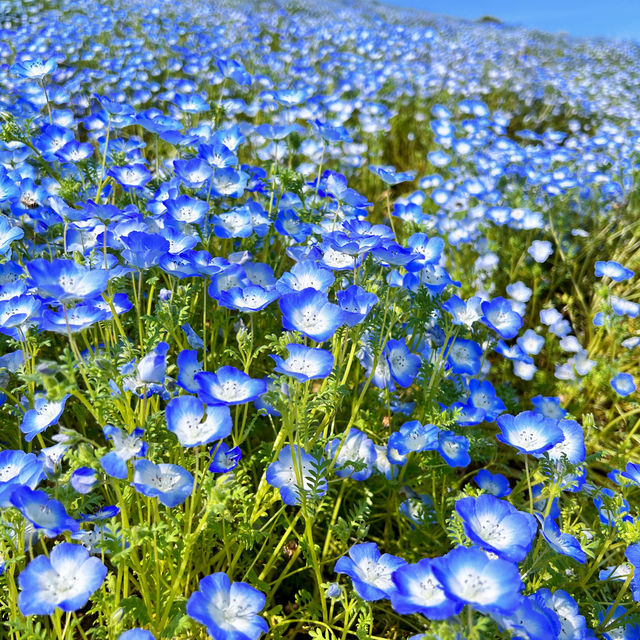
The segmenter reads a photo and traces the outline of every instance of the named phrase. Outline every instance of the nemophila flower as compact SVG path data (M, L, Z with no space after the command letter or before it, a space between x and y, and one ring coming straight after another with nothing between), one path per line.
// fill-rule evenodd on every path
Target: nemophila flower
M165 257L169 252L170 248L170 244L167 239L157 234L134 230L120 239L124 247L121 253L122 258L128 263L140 270L147 269L159 263L161 258Z
M631 564L633 568L633 577L629 586L630 586L634 602L640 601L640 544L630 544L625 551L625 557Z
M298 292L289 294L284 296L280 299L279 304L282 314L282 323L285 330L299 331L301 334L318 342L322 342L332 337L337 329L345 322L344 312L336 305L329 302L325 293L308 288Z
M511 493L511 488L508 479L503 475L498 473L493 474L486 469L480 469L474 477L474 482L484 491L499 498L507 496Z
M174 433L183 447L192 447L204 444L227 437L231 432L233 425L229 408L225 405L204 405L198 398L191 396L179 396L168 403L165 411L168 430Z
M51 615L58 608L66 612L76 611L84 606L90 597L102 584L107 573L107 567L96 557L92 557L82 545L63 542L52 549L49 556L41 555L31 561L18 577L18 583L21 591L18 597L18 604L22 615Z
M524 411L515 416L506 413L498 417L497 422L501 430L497 437L499 441L515 448L522 453L527 454L538 455L550 450L564 439L564 435L556 420L550 419L534 411Z
M34 453L27 453L21 450L11 450L7 449L0 452L0 508L7 508L11 506L10 499L14 489L24 486L35 489L39 483L45 476L43 468L43 462L37 458Z
M480 372L483 352L481 348L475 341L459 338L455 339L451 338L442 348L443 353L447 355L447 362L451 368L452 373L475 375Z
M544 263L549 257L553 252L553 247L550 241L544 241L534 240L528 249L529 255L538 263Z
M147 445L142 439L144 432L142 429L134 429L130 434L111 425L106 425L103 429L104 435L107 440L111 440L114 450L106 454L100 458L100 464L102 468L109 476L120 479L124 479L128 476L127 461L137 456L141 457L145 455L147 450Z
M447 301L443 303L442 308L451 314L452 318L451 323L457 325L464 325L470 328L476 321L480 320L483 314L481 308L482 299L478 296L474 296L470 298L465 302L457 296L453 294Z
M108 280L108 271L101 269L88 269L71 260L55 259L50 262L43 259L36 259L26 264L26 269L30 277L27 283L36 289L39 295L54 299L64 304L83 299L98 297L106 288Z
M473 379L469 381L469 388L470 392L468 402L474 407L480 409L484 412L484 420L490 422L496 419L498 415L504 412L506 408L502 400L498 397L492 384L488 380L480 381Z
M240 311L249 313L259 311L263 309L280 297L279 293L276 289L267 290L257 284L244 287L233 287L226 291L222 291L218 298L218 303L222 306L231 309L236 309Z
M513 311L510 302L502 297L498 297L488 302L486 301L481 303L481 309L483 313L482 321L504 339L510 339L516 337L522 325L522 319L520 315Z
M323 496L327 490L327 482L323 475L323 461L315 458L297 446L286 445L279 454L278 460L268 465L266 472L266 481L272 486L278 489L284 503L290 505L298 505L301 501L301 492L305 493L307 499L317 499Z
M86 467L80 467L74 471L70 479L70 483L74 490L82 494L89 494L97 481L97 472L93 469Z
M139 628L134 628L124 632L119 636L117 640L155 640L154 635L150 631Z
M186 391L190 393L197 393L198 387L195 378L195 374L202 372L202 364L198 359L198 354L196 350L182 350L177 358L178 373L177 380L178 385L182 387Z
M411 386L420 368L422 361L419 356L410 352L404 340L394 340L392 339L387 341L384 352L389 368L390 373L395 383L404 388Z
M462 602L450 598L446 595L442 586L434 574L432 569L433 565L442 561L437 559L423 559L415 564L406 564L401 566L394 571L392 578L396 588L391 593L391 601L393 609L403 615L419 613L432 620L441 620L459 614L463 607Z
M73 533L77 531L79 527L77 522L69 516L61 502L51 498L43 491L33 490L26 486L20 486L13 491L10 498L11 505L18 509L31 524L46 537L55 537L66 531Z
M386 184L393 185L408 181L412 181L415 177L415 171L397 172L394 166L386 166L370 165L368 168L373 174L379 176Z
M624 471L619 473L620 477L624 478L629 481L638 486L640 486L640 465L628 462L626 466Z
M403 424L398 431L393 432L389 438L388 447L395 450L401 455L406 455L412 452L416 452L436 449L438 446L438 438L439 428L432 424L421 424L419 421L415 420Z
M373 441L357 428L352 428L342 437L331 440L326 447L326 453L329 458L335 461L335 472L338 477L350 477L355 480L362 481L368 479L372 474L377 455Z
M112 167L107 171L107 175L111 177L121 186L127 191L144 187L153 177L144 164L137 163L120 167L116 166Z
M474 407L472 405L459 402L455 402L450 405L449 410L453 412L457 424L461 426L471 426L479 424L484 420L485 413L484 410Z
M541 518L542 528L542 535L549 545L555 552L572 558L580 563L585 563L587 559L587 555L582 549L578 540L573 536L567 533L563 533L556 522L550 517L546 517L543 521Z
M183 503L192 492L194 484L194 479L191 473L179 465L164 463L155 464L145 459L139 459L134 462L134 473L132 485L139 493L151 498L157 498L164 505L171 508Z
M596 261L595 266L595 277L608 277L617 282L623 281L633 277L634 273L631 269L626 268L616 261Z
M205 372L196 373L194 377L198 396L203 403L210 405L224 404L229 405L237 405L253 401L266 392L268 383L263 379L255 379L232 366L225 365L219 368L215 373Z
M438 435L438 445L437 450L441 456L450 467L463 467L468 465L471 461L469 453L470 444L468 439L464 436L455 434L452 430L441 430Z
M640 625L630 620L627 614L625 607L617 606L612 615L610 615L611 606L599 613L599 619L602 624L607 617L610 623L607 623L607 627L611 624L615 624L616 620L620 622L608 633L602 633L603 640L638 640L640 637ZM587 636L588 640L592 640L592 636Z
M486 553L476 547L457 547L441 558L441 562L432 564L433 573L440 583L447 597L464 605L468 605L485 613L509 614L519 605L521 598L520 592L524 587L516 564L500 558L490 559Z
M164 205L167 211L172 218L181 223L199 225L204 219L205 215L209 209L207 201L199 200L185 195L181 195L174 199L168 199L164 201Z
M24 235L24 231L19 227L11 225L5 217L0 216L0 255L5 255L10 250L12 241L20 240Z
M179 159L173 160L173 166L176 175L187 187L196 188L201 187L210 180L213 174L213 170L202 158L193 158L187 160Z
M568 640L580 640L586 637L587 626L585 618L581 615L577 604L570 594L563 590L559 589L552 593L547 588L541 588L536 593L537 596L545 606L549 608L557 614L561 625L561 629L558 637Z
M199 589L189 597L186 607L187 615L206 627L210 636L216 640L255 640L268 631L268 623L258 614L265 606L265 595L245 582L231 582L225 573L219 572L202 578L199 583Z
M294 378L300 382L305 382L312 379L323 379L330 375L334 366L334 358L332 352L318 348L311 348L296 344L289 344L286 346L289 356L285 361L280 356L274 355L270 356L276 363L275 371Z
M531 329L527 329L521 336L517 338L516 343L521 347L523 351L531 355L535 355L539 354L545 342L544 338Z
M559 420L557 424L564 436L563 440L548 451L548 455L551 460L558 462L565 456L570 464L577 465L583 463L586 457L586 452L583 429L581 425L573 420Z
M466 497L457 501L455 507L456 511L462 519L465 533L473 543L488 551L492 552L505 559L514 562L520 562L525 558L530 550L537 531L537 522L531 514L519 511L509 503L489 494L482 494L476 498Z
M161 341L136 363L135 360L128 363L119 369L123 376L122 385L124 390L134 393L141 397L149 397L155 393L159 393L163 389L165 381L166 365L166 357L170 347L168 343Z
M25 439L28 443L37 435L58 422L64 410L69 394L67 394L58 401L51 401L44 395L38 395L34 401L34 408L26 411L20 425L20 429L25 435Z
M366 291L357 285L352 285L344 290L339 290L336 294L338 305L344 312L344 322L350 326L354 326L364 321L368 314L378 301L378 297L374 294Z
M531 398L531 402L535 410L546 417L554 419L562 419L568 412L560 406L560 399L557 397L545 397L538 395Z
M45 61L38 57L30 60L22 60L11 65L10 70L12 74L25 78L35 80L41 80L47 75L49 75L57 69L57 62L55 58L50 58Z
M314 260L302 260L294 265L291 269L283 274L276 283L276 287L279 292L284 295L298 291L302 291L309 288L318 291L327 292L333 283L335 279L332 271L323 267L320 263Z
M610 384L611 386L618 395L625 397L636 391L636 386L632 375L625 373L619 373L611 379Z
M393 580L394 571L407 564L403 559L386 553L381 555L376 543L362 543L354 545L349 549L348 556L343 556L335 563L334 572L348 575L351 579L355 591L363 600L374 601L391 597L396 590L396 586Z
M560 622L557 613L546 606L540 597L539 599L535 593L523 598L517 608L508 615L492 613L492 617L500 628L508 631L516 638L528 638L533 639L558 638L561 628Z
M599 518L601 523L608 526L615 526L618 519L624 522L633 522L633 518L630 514L630 506L627 500L607 487L599 489L598 495L594 497L593 502L598 510Z
M209 471L216 473L226 473L231 471L237 467L242 456L242 453L239 447L230 448L226 443L220 442L211 449L212 462L209 467Z
M46 308L42 314L40 328L45 331L50 331L62 334L66 334L67 332L74 333L85 330L97 322L108 319L109 313L105 309L91 303L79 304L64 310L55 312Z

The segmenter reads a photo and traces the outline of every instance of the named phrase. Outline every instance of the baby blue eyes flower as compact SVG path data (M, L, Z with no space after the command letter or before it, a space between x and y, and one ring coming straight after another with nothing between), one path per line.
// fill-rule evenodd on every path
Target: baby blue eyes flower
M595 277L608 277L617 282L623 281L633 277L634 272L615 261L596 261L595 266Z
M611 386L618 395L625 397L636 391L636 386L632 375L625 373L619 373L611 379L610 384Z
M506 340L516 337L522 325L522 317L512 309L511 303L502 297L498 297L489 302L482 302L481 309L484 314L482 320L487 326L495 331L501 337Z
M231 582L225 573L219 572L205 577L199 581L199 589L188 598L186 609L187 615L207 628L209 635L216 640L256 640L264 633L268 633L268 623L258 614L264 607L266 598L264 594L244 582Z
M447 597L486 613L510 614L519 604L521 600L520 592L524 587L516 564L500 558L490 559L485 552L475 547L457 547L441 558L441 562L434 563L432 567L433 573L440 583Z
M351 579L355 591L363 600L374 601L390 597L397 590L393 580L393 575L396 570L406 564L405 560L385 553L381 555L376 543L360 543L352 546L349 551L349 555L339 558L334 568L334 572L348 575Z
M86 494L90 493L97 480L97 475L96 471L87 467L80 467L74 471L71 477L70 482L75 491L82 494Z
M356 428L350 428L349 432L342 439L336 438L326 445L326 454L331 459L335 459L335 472L338 477L350 477L356 480L361 481L368 479L371 475L377 458L377 453L373 441L365 434Z
M545 241L534 240L528 249L529 255L538 263L544 263L549 257L553 252L553 248L551 242Z
M310 288L298 292L289 294L280 299L279 304L282 314L282 322L284 329L298 331L303 335L318 342L322 342L332 337L336 331L345 321L344 312L336 305L329 302L325 294Z
M115 449L100 458L100 464L103 469L109 476L120 479L124 479L128 476L127 461L136 456L145 456L147 449L147 444L141 440L144 432L142 429L135 429L129 434L111 425L105 425L103 431L106 439L111 440Z
M54 547L50 553L49 557L42 555L31 561L18 577L18 581L21 591L18 598L18 604L22 615L50 615L58 608L66 612L76 611L84 606L90 597L102 584L107 573L107 567L96 557L91 557L88 551L80 545L63 542Z
M440 563L441 559L423 559L415 564L405 564L396 569L392 577L396 589L391 592L391 601L393 609L403 615L418 613L431 620L441 620L459 614L464 604L447 596L441 584L434 574L432 568L434 564Z
M580 614L577 603L566 591L559 589L552 593L549 589L543 588L536 592L537 597L543 605L547 607L557 614L560 622L561 627L558 637L568 640L583 640L586 636L587 629L585 617Z
M256 285L250 285L245 287L233 287L226 291L222 291L218 298L219 305L230 309L235 309L243 312L252 313L263 309L280 297L280 294L275 289L267 290L260 286Z
M461 435L456 435L453 431L447 430L442 430L438 435L438 451L447 464L452 467L464 467L470 464L471 460L469 453L470 443L466 437Z
M204 444L227 437L231 432L233 426L229 407L225 405L204 405L199 399L192 396L179 396L168 403L166 409L166 417L168 430L175 434L183 447L192 447Z
M236 447L230 448L225 442L221 442L211 449L212 462L209 467L209 471L216 473L228 473L237 467L242 456L240 448Z
M0 508L7 508L12 506L10 500L12 494L15 489L24 486L34 489L44 477L43 462L37 458L35 454L23 452L22 450L4 450L0 452Z
M157 498L164 505L171 508L183 503L192 492L194 484L193 475L179 465L165 463L155 464L145 459L139 459L134 464L134 475L132 484L139 493L151 498Z
M108 280L108 271L103 269L88 269L78 264L74 260L56 259L50 262L43 259L37 259L25 264L30 278L27 283L35 288L40 296L52 298L64 304L81 299L93 298L99 296L106 288Z
M572 558L580 563L585 563L587 559L587 555L582 549L578 540L573 536L567 533L562 533L557 523L550 517L546 517L542 523L542 535L549 545L555 552Z
M123 632L118 638L118 640L155 640L155 638L151 632L147 630L139 629L141 628L136 628Z
M481 367L483 351L477 343L471 340L459 338L455 340L451 339L443 346L443 353L447 354L447 362L451 368L452 373L457 373L466 374L472 376L480 372Z
M51 401L45 396L40 396L35 399L34 408L25 412L20 428L25 435L25 439L28 443L33 440L35 436L44 431L49 427L57 423L64 410L69 394L66 394L60 401Z
M423 425L417 421L411 421L402 425L399 431L394 432L389 436L388 447L397 451L400 455L404 456L412 452L416 452L436 449L438 446L438 436L439 430L435 425L429 424Z
M56 537L66 530L75 533L78 529L78 523L68 515L63 505L59 501L50 498L43 491L33 490L25 486L14 489L10 499L12 505L19 510L22 514L37 530L41 530L46 537Z
M285 361L280 356L274 355L269 356L276 362L275 371L294 378L300 382L305 382L312 379L323 379L330 375L333 369L334 363L334 358L332 353L326 350L318 348L312 348L297 344L290 344L286 346L289 356Z
M266 472L266 481L272 486L279 489L281 498L286 505L300 505L302 491L311 499L321 498L327 492L327 481L322 476L322 460L318 460L305 452L301 448L296 446L292 449L290 445L286 445L280 453L278 460L268 466Z
M10 67L11 73L24 78L36 80L41 80L47 75L49 75L57 69L57 62L54 57L44 61L40 58L35 58L35 59L17 62Z
M368 314L378 301L377 295L368 292L356 285L350 285L347 289L338 291L336 295L339 307L343 310L345 323L349 326L354 326L364 321Z
M498 440L517 449L524 454L538 455L550 450L564 439L564 435L556 420L549 419L534 411L525 411L516 416L505 414L498 417L497 422L502 432L497 435Z
M520 562L525 558L530 550L537 531L537 522L532 515L519 511L509 503L499 499L489 494L483 494L476 498L466 497L458 500L455 507L463 522L465 533L473 543L486 550L490 551L507 560L514 562Z
M474 478L474 482L484 491L499 498L507 496L511 493L511 488L508 480L503 474L493 474L486 469L480 469Z
M267 391L267 382L262 379L254 379L242 371L228 365L219 368L216 373L206 372L197 373L194 377L198 396L202 402L208 405L216 405L220 404L231 405L236 405L254 401Z
M640 544L630 544L625 551L625 556L631 564L633 568L634 575L631 581L630 586L633 596L633 600L637 602L640 601Z
M112 178L127 191L144 187L152 178L151 174L143 164L133 164L122 167L111 167L106 174Z

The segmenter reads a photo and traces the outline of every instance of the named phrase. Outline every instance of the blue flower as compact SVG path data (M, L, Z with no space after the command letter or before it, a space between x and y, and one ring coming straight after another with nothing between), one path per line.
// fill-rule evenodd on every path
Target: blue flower
M522 319L520 315L513 310L510 302L503 297L498 297L489 302L482 302L481 307L483 314L482 320L487 326L495 331L505 340L516 337L522 325Z
M526 638L530 640L545 640L549 638L558 638L561 628L560 620L557 613L545 605L541 597L534 594L524 597L518 607L508 615L492 613L492 616L500 628L510 631L514 638Z
M469 605L482 612L489 613L509 614L522 602L520 592L524 587L516 564L500 558L490 559L485 552L475 547L457 547L442 557L442 561L432 566L433 571L448 597L465 605Z
M127 461L136 456L145 456L147 449L147 444L141 440L144 432L142 429L135 429L129 434L111 425L106 425L103 429L105 438L112 441L115 450L110 452L100 458L100 464L103 469L109 476L120 479L124 479L128 476Z
M351 579L355 591L363 600L374 601L391 597L396 590L396 586L393 580L393 574L399 568L406 565L406 561L401 558L387 554L381 555L376 543L362 543L351 546L347 556L343 556L336 561L334 572L348 575Z
M506 408L502 400L498 397L492 384L488 380L480 381L472 379L469 382L469 388L470 392L469 399L469 403L474 407L483 410L484 414L484 420L491 422L495 420L497 416L504 412Z
M438 435L438 451L447 464L452 467L464 467L470 464L471 460L469 455L470 441L464 436L455 434L452 430L441 430Z
M142 188L152 179L152 175L144 165L140 163L124 166L116 166L112 167L107 171L107 175L111 177L127 191Z
M280 299L279 304L282 314L282 321L284 329L298 331L303 335L318 342L322 342L332 337L339 326L345 322L344 312L336 305L329 302L325 294L311 288L307 288L302 291L286 295Z
M196 350L182 350L177 358L178 373L177 380L178 385L186 391L190 393L197 393L198 386L195 380L195 375L203 371L202 365L198 360L198 354Z
M97 472L93 469L86 467L80 467L75 470L71 476L70 483L76 492L83 494L89 494L97 480Z
M45 537L56 537L66 530L75 533L78 529L78 523L68 515L63 505L57 500L49 498L45 492L38 490L33 490L26 486L19 486L11 493L10 503L33 525L36 530L41 530Z
M36 288L39 295L52 298L64 304L81 299L87 299L99 296L106 288L108 280L108 271L101 269L88 269L78 264L72 260L56 259L50 262L43 259L37 259L25 264L30 277L28 284Z
M556 445L564 440L564 435L556 420L549 419L534 411L526 411L520 413L516 416L505 414L498 417L497 422L501 430L497 437L499 441L511 446L526 454L538 455L550 450Z
M326 350L318 348L312 348L293 343L286 346L290 356L284 361L280 356L274 355L269 356L276 362L275 371L294 378L300 382L305 382L312 379L323 379L330 375L333 369L334 363L334 358L332 353Z
M549 257L553 252L553 248L551 242L545 241L534 240L528 249L529 255L538 263L544 263Z
M531 398L531 402L535 410L548 418L559 419L563 418L568 412L560 406L560 399L556 397L545 397L538 395Z
M322 460L318 460L297 446L286 445L281 451L278 460L269 464L266 471L266 481L272 486L279 489L281 498L286 505L300 505L301 497L301 491L305 493L308 499L316 499L322 497L327 491L327 481L322 475Z
M537 531L537 522L532 515L519 511L509 503L489 494L482 494L476 498L466 497L457 501L455 507L463 522L465 533L473 543L505 559L514 562L520 562L525 558L530 550Z
M12 494L15 489L24 486L34 489L45 476L43 466L43 462L37 458L35 454L23 452L22 450L4 450L0 452L0 508L7 508L12 506L10 500Z
M364 321L371 310L378 301L378 297L374 294L368 292L356 285L350 285L347 289L338 291L336 295L339 307L343 310L345 323L350 326L354 326Z
M584 616L580 615L578 606L575 600L566 591L559 589L552 593L547 588L542 588L535 593L542 603L557 614L561 625L561 629L558 637L568 640L583 640L586 636L587 627Z
M319 262L312 260L302 260L294 265L290 270L284 273L276 283L277 290L283 295L304 290L309 288L318 291L327 292L335 280L333 273L328 269L324 268ZM345 322L349 322L348 318Z
M577 465L583 463L586 457L586 451L584 437L583 427L574 420L558 420L557 425L563 433L564 439L548 451L549 458L556 462L560 462L563 457L566 457L569 463L573 465Z
M210 405L215 405L219 404L234 405L242 404L253 401L266 392L268 383L262 379L253 379L247 374L231 366L226 365L219 368L216 373L206 372L197 373L194 377L198 396L203 403Z
M166 407L166 417L168 430L175 434L183 447L193 447L224 438L231 433L233 425L229 408L225 405L204 405L199 399L192 396L180 396L171 400Z
M447 354L447 362L451 368L452 373L467 374L472 376L478 374L481 368L482 358L483 352L480 346L474 341L460 338L455 339L451 338L443 347L443 353Z
M633 277L634 272L615 261L596 261L595 266L595 277L608 277L617 282L623 281Z
M199 581L199 591L194 592L188 599L186 609L187 615L206 627L210 636L216 640L255 640L268 631L268 623L258 614L265 606L265 595L245 582L231 582L225 573L219 572L205 577Z
M155 638L150 631L139 628L134 628L124 632L119 636L117 640L155 640Z
M392 339L387 341L384 352L389 368L392 379L401 387L406 388L412 384L420 368L422 361L419 356L410 352L404 340L394 340Z
M326 445L326 453L328 457L335 460L335 472L338 477L350 477L355 480L362 481L368 479L372 474L377 455L374 443L368 436L356 428L351 428L342 438L335 438Z
M459 614L464 605L459 601L449 598L432 570L432 566L443 561L437 559L423 559L415 564L406 564L396 569L392 577L396 590L391 592L391 601L393 609L403 615L419 613L432 620L441 620Z
M29 60L25 60L14 63L10 68L12 74L25 78L37 80L41 80L47 75L49 75L57 69L57 62L55 58L51 58L44 62L40 57Z
M21 589L18 599L19 608L23 615L50 615L58 608L66 612L76 611L84 606L90 597L102 584L107 573L107 567L96 557L91 557L88 551L82 546L64 542L54 547L49 556L39 556L30 562L18 577L18 583Z
M511 493L511 488L508 479L503 475L498 473L493 474L486 469L482 469L477 472L474 478L475 483L484 491L499 498L507 496Z
M542 523L542 535L552 549L562 555L568 556L580 563L585 563L587 559L587 555L582 549L578 540L573 536L567 533L563 533L556 522L550 517L546 517Z
M165 463L155 464L145 459L140 459L134 462L134 475L132 485L142 494L151 498L157 497L162 504L171 508L183 503L192 492L194 484L194 478L189 472L179 465Z
M250 285L245 287L233 287L226 291L222 291L218 297L218 301L221 306L231 309L236 309L243 312L255 312L263 309L280 297L279 293L276 289L269 290L257 285Z
M398 431L392 433L389 438L388 447L395 450L401 455L406 455L412 452L431 450L438 448L438 436L439 430L434 424L422 424L416 420L404 423Z
M51 426L57 423L64 410L69 394L66 394L63 398L58 401L52 401L43 395L39 395L34 402L34 408L26 411L20 425L20 429L25 435L25 439L28 443L37 435L41 433Z
M212 461L209 467L209 471L216 473L226 473L231 471L237 467L242 456L242 453L239 447L230 448L226 443L221 442L214 446L211 450Z
M612 378L610 382L611 386L618 395L625 397L636 391L636 386L633 376L627 373L620 373Z

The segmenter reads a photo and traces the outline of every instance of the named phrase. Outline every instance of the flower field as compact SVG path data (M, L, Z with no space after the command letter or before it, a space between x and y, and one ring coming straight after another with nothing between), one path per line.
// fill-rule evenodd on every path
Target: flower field
M0 638L10 640L407 640L640 640L640 476L640 350L640 45L630 41L586 40L510 27L493 20L471 22L393 8L374 2L143 0L3 0L0 7Z

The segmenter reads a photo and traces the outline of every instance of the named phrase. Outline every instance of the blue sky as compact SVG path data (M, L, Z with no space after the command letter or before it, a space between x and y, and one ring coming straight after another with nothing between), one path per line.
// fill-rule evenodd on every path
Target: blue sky
M416 8L431 12L472 19L487 15L495 16L505 22L553 32L566 31L575 36L605 36L631 38L640 41L640 0L383 0L389 4L404 7Z

